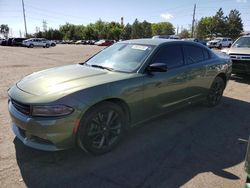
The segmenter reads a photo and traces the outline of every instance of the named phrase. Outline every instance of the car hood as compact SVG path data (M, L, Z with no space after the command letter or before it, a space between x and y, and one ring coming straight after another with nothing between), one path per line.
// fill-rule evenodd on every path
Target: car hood
M48 95L55 94L59 95L71 93L80 90L90 87L94 87L94 86L118 80L125 79L131 76L129 73L113 72L96 68L89 67L79 64L71 65L54 68L49 69L42 71L34 73L25 77L17 83L17 87L21 90L27 93L34 95Z
M243 54L250 55L250 48L235 48L233 47L229 49L228 53L231 54Z

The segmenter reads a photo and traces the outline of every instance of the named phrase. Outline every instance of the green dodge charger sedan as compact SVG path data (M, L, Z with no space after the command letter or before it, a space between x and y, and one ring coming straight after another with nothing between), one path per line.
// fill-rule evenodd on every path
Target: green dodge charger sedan
M227 82L230 78L232 63L230 59L220 57L206 47L197 43L184 41L161 39L137 39L117 43L103 50L83 63L64 66L36 72L25 77L8 90L9 99L8 104L9 110L12 120L12 128L15 134L25 145L42 150L52 151L66 149L76 145L88 152L95 154L101 154L109 151L117 145L128 128L154 117L195 102L205 101L210 106L215 106L220 102Z

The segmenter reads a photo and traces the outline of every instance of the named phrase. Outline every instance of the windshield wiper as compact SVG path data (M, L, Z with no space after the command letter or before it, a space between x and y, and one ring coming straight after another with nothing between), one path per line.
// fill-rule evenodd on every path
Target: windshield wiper
M100 65L92 64L94 65L89 65L92 67L104 69L111 71L113 71L115 70L109 67L105 67Z

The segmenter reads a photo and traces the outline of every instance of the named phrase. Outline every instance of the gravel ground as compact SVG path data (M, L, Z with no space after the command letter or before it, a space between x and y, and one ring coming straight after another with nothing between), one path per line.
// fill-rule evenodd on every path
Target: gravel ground
M118 147L110 153L97 157L86 154L75 148L66 151L54 152L43 152L26 147L15 138L10 127L10 119L7 108L7 89L24 76L35 71L56 66L81 62L103 48L92 46L81 46L60 45L48 49L38 48L30 49L26 48L4 47L0 46L0 150L0 187L105 187L109 188L116 187L148 187L190 187L195 188L206 187L210 188L221 187L243 187L246 177L243 169L246 144L239 142L238 138L248 138L250 130L250 79L233 76L225 91L222 104L214 108L208 108L201 105L191 106L150 121L141 126L132 129Z

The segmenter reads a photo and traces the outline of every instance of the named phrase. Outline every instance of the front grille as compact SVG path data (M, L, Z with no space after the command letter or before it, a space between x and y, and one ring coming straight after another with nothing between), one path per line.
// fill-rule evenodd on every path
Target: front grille
M32 134L31 139L38 143L43 144L49 145L53 145L53 143L48 140L35 136L34 137Z
M239 70L245 72L250 72L250 60L238 60L232 59L233 64L232 65L233 72L235 70Z
M16 108L15 109L22 113L26 115L30 115L31 111L31 109L30 105L24 104L12 99L11 100L12 105Z

